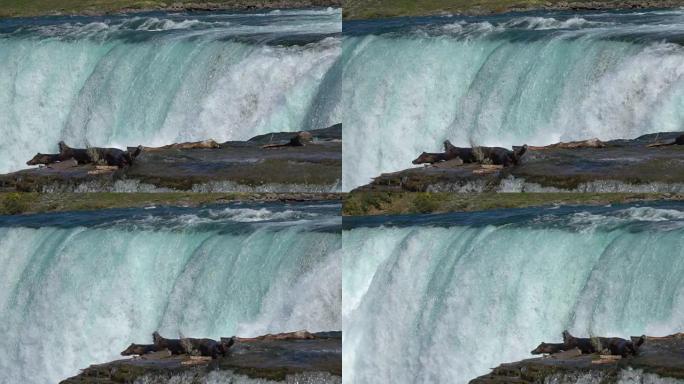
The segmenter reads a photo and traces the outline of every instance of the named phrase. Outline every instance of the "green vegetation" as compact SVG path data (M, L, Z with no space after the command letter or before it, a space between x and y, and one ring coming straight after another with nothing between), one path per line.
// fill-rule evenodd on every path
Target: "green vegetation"
M5 195L1 202L0 208L0 212L4 212L6 214L13 215L21 213L27 211L29 208L29 204L22 194L18 193L10 193Z
M33 16L52 14L98 14L122 11L165 9L173 10L185 9L226 9L263 8L276 7L280 8L289 7L295 7L339 5L334 1L310 0L184 0L59 0L0 0L0 17L10 17Z
M124 9L141 9L161 7L166 7L168 4L160 0L0 0L0 16L4 17L21 16L29 16L62 13L69 14L73 13L104 12L109 12ZM188 3L191 1L177 1L180 3Z
M170 206L197 206L234 201L278 201L301 200L334 200L341 199L341 195L331 194L319 194L285 193L280 194L266 193L53 193L49 194L33 193L0 193L0 215L8 215L60 211L92 210L114 208L142 207L155 205Z
M684 195L677 195L657 193L493 193L471 194L439 193L419 192L353 192L346 197L343 208L343 216L394 214L440 213L462 211L477 211L493 209L514 208L519 208L560 204L561 205L593 205L626 203L640 201L667 200L684 200Z
M600 8L604 9L613 8L630 8L643 6L645 2L641 0L572 0L568 1L564 0L420 0L345 0L343 15L345 19L358 19L409 16L431 15L443 13L460 14L483 14L504 12L517 10L546 9L579 9L584 8L591 9ZM671 7L676 5L674 0L650 0L647 5L651 7Z

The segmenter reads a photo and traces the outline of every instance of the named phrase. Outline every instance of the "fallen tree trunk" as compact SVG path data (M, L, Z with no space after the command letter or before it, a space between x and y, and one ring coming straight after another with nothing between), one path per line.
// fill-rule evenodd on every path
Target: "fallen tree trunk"
M286 143L274 144L267 144L260 147L264 149L269 149L285 147L296 147L303 146L313 141L313 138L310 132L304 131L300 131Z
M681 136L676 137L674 141L667 143L655 143L647 145L647 147L659 147L677 145L684 145L684 134L680 135Z
M60 153L59 153L62 160L73 158L80 164L98 164L103 165L116 166L120 168L132 165L132 158L128 152L115 148L111 148L91 147L86 149L69 147L65 142L61 141L59 144Z
M134 149L138 149L142 151L155 151L167 149L214 149L222 147L219 143L212 139L211 139L201 141L191 142L174 143L158 147L152 147L142 146L134 147ZM129 148L129 152L132 150Z
M153 337L154 345L157 350L168 349L172 354L177 355L186 354L192 356L207 356L214 359L226 354L234 342L222 340L218 342L212 339L204 338L200 339L192 338L168 339L161 336L158 332L154 332Z
M532 354L554 354L575 349L579 350L583 354L592 354L597 353L607 355L626 357L632 355L636 355L638 348L645 340L644 336L630 340L614 337L609 338L605 337L581 338L574 337L567 330L563 332L563 343L546 343L542 342L538 347L531 351Z
M527 149L527 144L514 151L499 147L457 147L452 144L448 140L444 142L444 153L431 153L423 152L419 157L412 161L413 164L422 164L427 163L432 164L447 161L458 158L464 163L476 163L490 165L499 165L506 167L519 164L522 156L524 155Z
M273 334L269 334L252 338L246 338L234 337L233 339L240 342L261 341L284 340L304 340L315 339L316 337L315 335L307 331L301 331L291 332L285 333Z
M597 138L592 138L592 139L577 141L561 142L544 146L529 146L528 148L531 150L540 150L562 148L570 149L583 148L602 148L606 147L605 143Z
M142 356L167 350L170 355L186 355L196 357L208 357L215 359L221 356L228 354L230 348L237 342L247 343L257 341L306 340L317 339L316 335L304 330L300 331L275 334L271 334L250 338L230 337L232 338L222 338L218 341L206 338L188 338L170 339L162 337L158 332L153 332L153 344L130 344L130 346L120 353L124 356L137 355Z

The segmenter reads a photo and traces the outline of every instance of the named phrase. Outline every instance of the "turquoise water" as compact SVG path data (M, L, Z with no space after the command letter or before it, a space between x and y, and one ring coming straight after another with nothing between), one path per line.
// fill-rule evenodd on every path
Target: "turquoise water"
M664 335L680 332L684 325L684 203L604 207L586 207L504 210L476 213L385 217L345 219L343 235L343 380L347 383L465 383L502 363L532 357L529 352L542 341L559 342L564 328L575 334L628 337L641 334Z
M341 13L339 9L275 11L265 13L208 13L186 14L153 13L133 16L83 17L53 17L0 20L0 136L0 172L19 170L36 152L55 153L60 139L74 146L154 146L212 138L218 141L243 140L268 132L322 128L341 122L337 107L338 93L328 86L339 76L334 65L340 53Z
M341 293L341 244L339 204L238 204L198 209L162 208L115 210L8 217L0 217L0 325L0 383L53 383L78 373L78 369L115 359L131 342L150 343L152 331L158 330L168 337L229 337L233 335L249 336L298 330L325 331L341 329L340 311Z
M445 138L460 146L483 145L508 147L521 144L539 145L597 137L601 139L634 138L646 133L684 130L684 10L655 10L651 11L590 13L539 12L478 17L449 16L345 22L341 63L345 81L342 87L342 105L345 127L343 184L346 190L368 183L373 176L412 167L411 161L424 151L439 151Z

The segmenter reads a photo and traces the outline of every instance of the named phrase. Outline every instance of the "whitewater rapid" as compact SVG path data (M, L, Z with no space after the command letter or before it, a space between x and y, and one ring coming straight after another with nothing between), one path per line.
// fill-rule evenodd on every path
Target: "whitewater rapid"
M343 269L343 379L345 383L465 383L500 364L531 357L530 351L542 341L558 343L565 328L575 334L628 337L634 335L668 335L684 329L684 204L676 203L644 206L553 208L538 210L508 210L479 213L376 218L345 219Z
M341 244L339 204L262 205L234 205L199 209L185 208L159 208L36 215L20 217L0 217L0 319L0 382L40 384L54 383L78 373L78 369L119 358L119 353L132 342L151 343L151 332L158 330L167 337L229 337L233 335L252 336L305 329L314 332L341 329Z
M580 13L547 12L476 17L437 17L345 22L341 63L345 80L342 86L342 107L345 127L343 185L346 190L365 184L378 174L408 168L419 153L440 151L444 140L463 146L480 145L508 147L525 144L538 145L597 137L601 139L634 138L647 133L683 130L684 120L684 10L665 11Z
M0 20L0 172L19 170L36 152L55 153L60 139L74 146L157 146L176 142L214 139L218 141L243 140L266 132L306 130L325 127L342 122L338 107L339 89L334 88L340 76L335 65L341 50L341 12L338 8L260 13L152 14L98 17L52 17Z

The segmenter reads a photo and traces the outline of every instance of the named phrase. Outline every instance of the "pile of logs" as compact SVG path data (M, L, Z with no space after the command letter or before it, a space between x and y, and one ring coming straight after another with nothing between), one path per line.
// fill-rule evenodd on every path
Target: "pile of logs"
M91 164L111 166L115 166L121 168L132 165L133 158L129 152L114 148L91 147L86 149L82 148L73 148L68 146L64 141L59 142L59 154L44 154L38 153L32 159L27 162L27 165L47 165L61 162L74 161L79 165L86 164Z
M115 148L92 147L86 148L74 148L70 147L63 141L59 141L59 154L45 154L37 153L31 160L27 161L26 165L49 165L61 163L66 163L62 168L67 168L76 165L93 164L99 166L106 166L119 168L123 168L131 165L136 157L144 151L154 151L166 149L213 149L222 147L216 141L211 139L203 141L176 143L159 147L146 147L142 146L132 147L128 147L126 151Z
M227 355L231 347L237 342L273 341L276 340L302 340L315 339L317 335L304 331L275 334L270 334L253 338L242 338L238 337L222 338L218 341L206 338L188 338L182 337L178 339L170 339L162 337L157 331L152 334L153 344L137 344L133 343L120 354L126 356L136 355L141 356L161 352L165 352L171 355L185 355L197 357L210 357L214 359Z
M447 140L444 143L444 153L430 153L424 152L416 159L411 162L414 164L432 164L442 162L456 161L458 164L471 163L477 163L487 165L499 165L506 167L519 164L521 158L527 150L527 144L513 151L499 147L456 147Z
M287 142L286 143L270 144L263 145L261 148L266 149L270 149L286 147L297 147L304 146L312 142L313 142L313 137L311 133L306 131L300 131Z
M602 355L608 355L625 357L637 354L638 348L642 345L646 338L645 336L637 337L633 337L630 341L623 339L614 337L610 338L603 337L579 338L572 336L567 330L563 332L563 343L546 343L542 342L538 347L530 352L535 355L540 354L555 354L578 349L580 354L591 354L598 353Z

